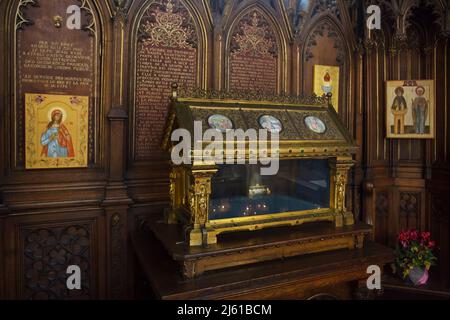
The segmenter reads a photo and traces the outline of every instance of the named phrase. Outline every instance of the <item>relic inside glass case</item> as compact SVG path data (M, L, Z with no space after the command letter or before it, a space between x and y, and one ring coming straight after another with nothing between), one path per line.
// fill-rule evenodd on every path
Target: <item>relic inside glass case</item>
M328 161L323 159L311 160L296 159L282 161L277 175L260 175L260 166L256 164L238 165L220 165L218 171L212 178L211 184L212 188L210 199L209 216L210 220L235 218L271 214L276 214L290 212L298 212L326 208L330 208L330 169Z

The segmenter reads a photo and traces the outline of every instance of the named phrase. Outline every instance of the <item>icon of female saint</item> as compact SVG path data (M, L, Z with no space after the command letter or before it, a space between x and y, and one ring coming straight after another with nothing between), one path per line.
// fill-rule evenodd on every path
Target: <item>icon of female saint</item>
M43 156L53 158L71 158L75 156L74 151L72 139L67 127L63 123L64 112L60 109L56 108L51 113L50 117L50 121L41 137L41 145L43 146L41 154Z

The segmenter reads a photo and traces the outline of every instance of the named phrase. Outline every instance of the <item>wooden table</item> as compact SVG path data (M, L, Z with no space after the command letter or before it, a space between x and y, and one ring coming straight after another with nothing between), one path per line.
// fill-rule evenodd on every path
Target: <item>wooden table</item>
M346 249L310 254L221 270L210 271L197 278L186 280L181 274L178 264L170 257L157 239L147 230L142 230L132 235L132 242L140 270L143 276L149 284L155 297L159 299L306 299L310 298L325 299L350 299L355 297L358 287L365 288L365 279L369 276L366 272L369 265L378 265L382 268L386 264L394 259L392 250L380 245L368 241L363 248L351 250ZM359 291L359 297L365 296Z

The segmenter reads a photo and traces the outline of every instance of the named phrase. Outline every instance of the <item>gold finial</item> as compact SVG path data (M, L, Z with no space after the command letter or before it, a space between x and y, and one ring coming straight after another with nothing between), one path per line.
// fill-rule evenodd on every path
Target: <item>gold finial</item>
M253 13L252 22L252 26L257 27L258 25L259 19L258 19L256 11Z
M62 25L63 18L61 16L57 15L53 17L53 21L54 25L56 28L60 28Z
M166 9L168 13L172 13L173 11L174 3L173 5L172 0L168 0L167 4L166 5Z
M331 106L332 106L332 93L330 92L329 91L326 95L326 97L328 101L328 105Z
M178 85L175 81L174 84L173 82L171 86L172 88L172 98L175 99L177 98Z

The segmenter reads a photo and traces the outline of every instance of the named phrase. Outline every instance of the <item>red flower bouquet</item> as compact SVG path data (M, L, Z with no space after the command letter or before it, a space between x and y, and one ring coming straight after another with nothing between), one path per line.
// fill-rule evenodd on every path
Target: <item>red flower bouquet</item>
M425 284L428 279L428 271L431 265L435 264L436 258L432 251L435 245L435 242L431 240L430 233L428 232L419 232L416 230L410 230L399 233L396 251L397 256L395 262L397 269L403 278L409 277L414 284Z

